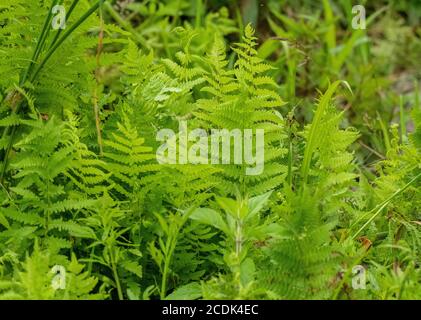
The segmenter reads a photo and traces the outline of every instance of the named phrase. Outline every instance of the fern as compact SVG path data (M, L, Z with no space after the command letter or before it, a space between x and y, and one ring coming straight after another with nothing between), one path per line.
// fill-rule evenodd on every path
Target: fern
M88 199L81 194L76 192L72 195L66 195L65 188L66 174L70 176L70 172L76 172L80 168L80 164L73 166L78 158L74 158L78 147L83 148L83 144L73 140L74 136L68 133L74 133L73 127L69 124L60 123L54 118L46 122L39 120L25 121L26 127L33 128L14 145L18 153L12 162L10 168L14 174L14 178L10 186L10 198L2 206L3 216L20 225L24 230L29 226L33 233L29 239L41 234L48 235L65 236L66 233L71 236L92 238L92 230L79 224L71 219L73 213L89 210L94 207L96 203L94 199ZM80 179L79 186L88 185L87 179ZM54 233L55 229L60 233Z
M254 20L253 14L232 19L236 6L222 9L208 1L120 1L115 5L105 1L41 0L2 0L0 10L0 299L411 299L419 297L421 236L420 229L420 105L417 84L410 88L406 76L413 71L402 63L380 65L373 58L381 57L380 51L395 52L396 43L375 38L375 33L343 30L351 8L347 0L332 9L328 0L323 3L324 20L311 12L298 22L280 13L280 4L272 0L264 12L276 39L256 20L257 33L249 23L243 30L242 21ZM380 25L387 40L404 34L409 48L400 47L406 62L420 42L400 15L408 6L391 4ZM216 159L208 140L216 131L241 132L241 140L230 137L230 163ZM196 163L185 158L182 147L199 146L182 132L186 121L190 132L201 127L209 147ZM264 132L263 147L251 143L251 157L265 154L261 174L250 175L245 147L258 132ZM52 6L59 4L66 6L66 29L52 29ZM354 266L364 267L367 277L366 290L351 290ZM161 150L177 141L176 162L162 162ZM296 8L315 11L305 0L299 5L286 1L293 16ZM244 143L240 161L235 160L232 141ZM162 144L162 128L180 132ZM338 91L341 83L356 93L349 96ZM415 101L411 121L406 113L407 104ZM313 105L317 85L324 90ZM63 287L59 277L64 269L67 278ZM395 92L403 87L406 94L397 99ZM368 19L374 24L382 9ZM248 128L254 133L251 140L244 133ZM335 81L340 75L348 81ZM393 113L398 101L399 113Z
M326 217L320 212L317 203L317 199L307 191L302 194L295 195L290 192L286 194L285 202L279 208L279 214L281 221L282 231L279 235L280 239L271 241L272 243L265 250L265 259L261 262L262 270L258 278L262 287L269 290L268 296L276 297L282 299L327 299L334 283L336 274L339 270L335 251L340 248L333 244L330 238L330 232L335 225L335 221L325 221Z
M146 195L146 190L153 187L147 179L148 174L156 172L160 169L158 165L152 162L156 155L152 153L152 148L144 145L144 139L138 135L136 128L132 126L129 116L133 111L127 107L122 114L121 123L117 123L118 133L113 133L111 139L104 140L105 150L104 155L106 163L105 167L110 174L113 182L112 188L120 194L131 201L135 202L140 201L138 205L140 207L143 200Z
M286 167L278 163L287 152L279 142L285 138L283 131L283 122L276 109L284 104L282 100L276 91L276 84L271 78L264 75L271 67L263 62L257 55L254 31L250 25L245 28L244 43L240 43L233 49L238 55L234 70L228 70L225 55L225 49L221 41L216 41L208 57L207 62L211 70L210 74L205 77L208 85L201 89L211 97L198 100L194 115L199 119L199 123L205 127L217 129L225 128L229 130L234 129L264 129L265 161L263 174L255 176L246 176L244 166L224 166L219 184L227 193L235 194L235 188L240 188L243 192L247 190L250 195L260 194L272 189L281 184L285 177Z
M33 253L27 256L25 261L17 271L14 280L2 280L0 283L0 299L18 299L41 300L52 299L56 300L61 299L69 300L76 299L103 299L107 295L103 292L95 294L90 294L99 280L94 277L90 276L87 271L82 273L84 266L77 261L76 257L73 253L70 261L64 261L66 266L61 266L65 269L64 278L64 288L56 288L52 285L54 280L53 266L54 262L62 262L55 256L48 252L41 250L36 242Z

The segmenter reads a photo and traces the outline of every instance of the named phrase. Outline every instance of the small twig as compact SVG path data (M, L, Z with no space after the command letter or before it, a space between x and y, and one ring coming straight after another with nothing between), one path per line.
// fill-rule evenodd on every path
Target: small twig
M367 149L376 155L383 160L387 159L386 158L386 157L370 147L361 141L359 141L359 144L363 147Z
M105 2L104 5L105 10L106 10L111 17L124 29L132 34L132 37L137 43L146 48L150 48L146 40L134 29L130 23L122 18L115 10L109 2Z

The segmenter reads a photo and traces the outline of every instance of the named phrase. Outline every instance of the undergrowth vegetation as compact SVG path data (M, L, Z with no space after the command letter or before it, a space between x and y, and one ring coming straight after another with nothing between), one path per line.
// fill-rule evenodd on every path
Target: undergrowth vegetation
M0 299L421 299L421 198L420 193L421 149L421 7L418 1L361 1L367 11L367 29L352 29L352 4L351 0L295 1L280 0L252 1L152 0L148 1L30 0L1 0L0 11ZM159 163L156 156L162 142L156 137L161 128L178 132L181 122L186 121L190 129L201 128L206 134L215 129L264 130L264 168L261 174L248 176L245 164L175 163ZM58 30L52 27L54 5L66 7L66 27ZM252 154L263 151L255 147Z

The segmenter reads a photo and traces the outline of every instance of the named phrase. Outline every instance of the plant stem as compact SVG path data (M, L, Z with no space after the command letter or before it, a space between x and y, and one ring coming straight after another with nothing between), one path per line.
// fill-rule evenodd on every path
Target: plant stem
M54 0L50 9L49 10L45 20L44 23L39 40L38 39L37 44L32 57L30 61L29 65L24 74L20 82L20 86L23 86L32 69L33 64L35 63L38 58L42 48L44 44L47 37L47 34L50 28L50 22L52 14L52 8L57 4L59 0Z
M85 14L66 31L61 38L57 40L57 41L48 51L43 59L38 66L33 75L30 79L31 82L35 80L37 77L39 73L46 63L57 49L73 32L76 29L95 12L104 1L105 0L100 0L92 6Z
M406 124L404 110L404 106L403 97L401 94L399 98L400 100L399 106L400 108L400 139L401 143L404 143L406 139Z
M195 22L195 26L196 28L200 28L201 24L201 19L203 7L202 0L196 0L196 11Z
M165 299L166 295L167 287L167 282L168 274L173 255L176 247L177 241L178 236L182 227L183 227L191 213L194 211L194 206L188 210L184 214L180 221L176 221L172 224L167 237L167 242L165 246L165 253L164 251L165 257L164 266L161 285L160 296L161 300Z
M117 23L124 29L132 34L134 40L144 47L149 49L149 46L144 38L132 27L130 23L126 21L117 13L109 2L104 2L104 7L106 10Z
M83 23L100 5L105 0L100 0L90 8L72 27L67 30L64 34L49 50L29 80L32 82L36 79L39 73L49 59L52 55L63 42L71 35L73 31ZM32 68L32 65L39 55L40 49L43 45L47 36L43 35L50 29L48 27L51 16L51 9L44 24L44 25L40 40L37 44L33 57L26 71L21 80L21 86L25 83L28 76ZM0 177L0 182L3 181L7 166L8 163L7 159L11 149L14 136L16 132L16 126L13 127L10 137L10 142L6 151L5 156L3 163L2 173ZM12 112L18 114L23 103L18 103L16 107ZM9 132L11 127L6 127L2 135L3 139ZM58 0L55 0L53 4L57 3Z
M69 9L66 15L66 22L67 22L71 15L73 11L77 4L78 4L79 0L74 0ZM50 48L55 44L63 30L64 29L59 29L50 45Z
M318 130L320 130L321 122L325 111L328 106L331 99L338 86L342 83L352 92L347 82L338 80L331 84L324 94L321 98L315 113L314 118L311 124L310 130L308 135L306 147L305 149L303 162L301 170L303 186L307 184L308 176L313 153L317 147L317 143L316 139Z
M113 247L111 247L109 251L110 251L110 255L112 268L114 279L114 280L116 284L117 291L119 300L123 300L124 298L120 282L116 265L115 257L114 256Z
M3 166L0 178L0 183L3 183L4 181L4 177L5 175L8 162L7 160L8 158L13 144L14 136L17 126L13 126L10 138L5 154L3 162ZM4 132L3 135L7 135L8 131L7 129L11 127L7 127Z
M98 92L99 80L100 62L100 58L103 48L104 26L102 8L102 6L99 7L100 15L100 29L98 37L98 43L96 55L95 84L93 98L94 108L94 112L95 120L97 135L97 139L101 157L103 154L102 136L101 129L101 122L99 113Z

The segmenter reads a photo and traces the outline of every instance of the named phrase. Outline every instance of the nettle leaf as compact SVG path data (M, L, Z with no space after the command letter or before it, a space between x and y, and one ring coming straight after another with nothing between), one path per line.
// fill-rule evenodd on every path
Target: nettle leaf
M166 297L165 300L194 300L200 298L202 295L202 291L201 286L198 282L193 282L186 285L180 287Z
M122 263L121 261L121 266L126 270L136 275L137 277L142 278L142 266L137 263L138 262L125 260Z
M238 204L234 199L218 197L216 199L217 202L223 210L225 210L227 214L231 215L234 218L238 217L240 214Z
M246 285L254 280L255 278L256 267L252 259L250 258L246 258L241 264L241 283L244 285Z
M222 231L227 234L229 233L229 230L227 225L220 213L212 209L206 208L199 208L195 210L194 210L190 217L192 219L204 224L210 225Z
M270 191L266 193L265 194L254 197L250 199L249 198L248 209L249 209L248 218L250 218L256 215L266 204L273 191Z
M0 224L1 224L8 229L10 229L10 225L8 221L4 215L0 212Z

